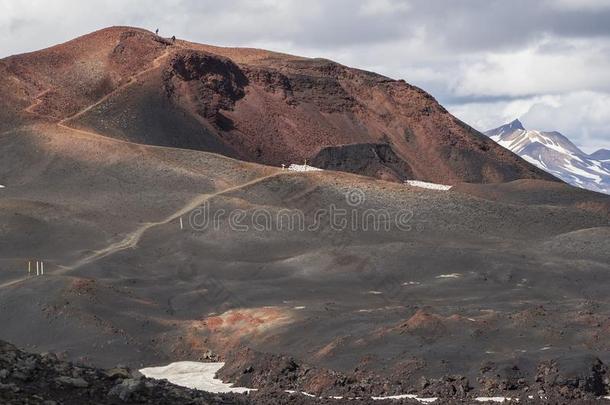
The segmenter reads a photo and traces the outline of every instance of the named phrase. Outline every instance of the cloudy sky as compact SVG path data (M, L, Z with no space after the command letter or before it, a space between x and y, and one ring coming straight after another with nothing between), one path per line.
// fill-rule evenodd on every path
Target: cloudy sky
M401 78L430 92L453 113L478 129L485 130L519 117L528 129L559 130L588 152L601 147L610 148L610 0L251 0L160 0L152 1L96 0L79 1L61 0L0 0L0 57L42 48L106 26L115 25L131 25L152 29L159 27L162 34L210 44L258 47L313 57L325 57L348 65L375 71L394 78Z

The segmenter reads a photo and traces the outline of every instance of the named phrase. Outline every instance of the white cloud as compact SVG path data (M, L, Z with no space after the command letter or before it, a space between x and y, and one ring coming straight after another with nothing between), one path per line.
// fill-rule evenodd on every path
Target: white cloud
M379 0L365 0L363 4L360 5L360 13L364 15L380 15L407 11L411 9L411 7L409 3L405 1Z
M531 128L551 130L558 130L570 138L573 142L587 151L592 151L601 147L610 148L610 94L585 91L570 93L559 96L557 104L538 103L533 105L522 117L524 124Z
M509 122L517 118L521 118L531 110L533 106L538 104L551 105L557 105L557 97L548 95L509 100L505 100L489 102L477 102L457 104L447 106L450 112L462 120L468 123L477 129L483 131L497 127Z
M546 3L550 7L567 10L592 10L605 9L610 8L610 1L606 0L547 0Z
M461 72L454 86L455 93L464 96L478 95L497 96L519 96L576 91L587 89L610 90L610 59L608 55L609 44L605 39L577 40L564 40L546 38L524 49L515 52L489 53L481 56L479 60L471 56L460 65Z

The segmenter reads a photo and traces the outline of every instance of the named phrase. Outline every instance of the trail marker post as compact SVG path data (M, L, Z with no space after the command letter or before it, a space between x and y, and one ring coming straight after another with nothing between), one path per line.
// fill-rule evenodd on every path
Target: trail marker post
M39 265L39 261L36 261L36 275L39 276L40 274Z
M181 216L179 219L180 225L180 229L183 230L183 220Z
M44 263L45 262L41 261L41 275L44 275Z

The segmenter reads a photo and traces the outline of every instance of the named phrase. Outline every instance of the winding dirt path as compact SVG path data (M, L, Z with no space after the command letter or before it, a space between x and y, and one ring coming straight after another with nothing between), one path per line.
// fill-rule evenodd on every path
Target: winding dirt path
M171 49L166 49L162 54L155 58L152 62L152 66L141 71L129 77L129 79L123 84L117 87L94 103L72 115L62 119L56 124L62 127L71 128L66 125L67 122L76 118L82 115L96 107L104 102L118 92L136 82L139 77L161 66L161 60L167 57L171 53Z
M201 194L191 200L184 206L161 221L144 223L140 227L129 233L120 241L116 242L81 259L69 266L60 266L60 270L49 271L47 276L63 275L80 267L94 262L118 252L131 248L135 248L143 235L152 228L170 223L200 206L207 201L215 197L257 184L271 178L277 177L281 175L292 175L292 173L281 171L269 175L263 176L239 185L231 187L211 193ZM0 289L14 285L33 277L23 277L11 281L0 284Z
M111 244L105 248L97 251L90 255L81 259L72 265L53 272L52 275L60 275L118 252L131 248L135 248L145 232L154 227L167 224L187 214L212 198L263 182L268 179L282 175L290 175L290 173L282 172L278 172L272 174L260 177L242 184L225 189L212 193L202 194L189 201L185 206L158 222L147 222L129 234L120 241Z
M34 101L30 106L26 107L23 111L40 116L42 116L42 115L32 110L34 109L43 102L42 97L44 96L52 90L51 88L50 88L43 91L35 96Z
M165 50L162 54L153 59L151 66L128 77L127 81L123 84L117 87L94 103L75 113L58 121L56 125L66 128L71 128L66 125L67 122L78 117L94 108L107 100L119 91L136 82L139 77L161 66L161 60L170 55L172 48ZM34 111L35 108L43 102L42 98L53 89L49 88L36 95L32 104L23 109L25 112L43 117L45 116Z

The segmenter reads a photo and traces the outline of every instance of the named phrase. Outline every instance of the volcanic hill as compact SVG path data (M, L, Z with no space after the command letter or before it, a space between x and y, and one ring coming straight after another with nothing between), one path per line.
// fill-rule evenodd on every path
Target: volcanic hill
M311 59L254 49L213 47L179 40L174 43L144 30L125 27L115 27L101 30L44 50L6 58L0 61L0 131L43 119L61 126L137 143L210 151L243 160L275 166L312 160L321 166L398 181L409 178L445 184L502 182L520 179L554 179L549 175L511 153L451 115L430 95L417 87L373 73L347 67L325 59ZM332 157L345 156L354 164L333 161Z

